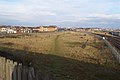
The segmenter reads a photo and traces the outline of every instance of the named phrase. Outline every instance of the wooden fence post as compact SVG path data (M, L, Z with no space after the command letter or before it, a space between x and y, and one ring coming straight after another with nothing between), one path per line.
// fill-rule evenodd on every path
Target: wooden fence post
M14 68L14 63L11 59L9 66L10 74L9 72L10 76L10 79L8 80L12 80L12 75Z
M12 74L12 80L17 80L17 62L14 62L13 64L14 66Z
M10 78L10 72L9 65L10 61L11 60L7 59L6 64L6 72L5 76L6 74L6 79L4 80L9 80Z
M22 80L28 80L28 68L25 66L23 66L22 73Z
M2 80L3 76L2 75L3 70L2 69L3 66L2 61L2 57L0 57L0 80Z
M3 75L3 80L5 80L5 79L6 69L5 71L6 67L5 69L6 65L5 62L6 64L6 58L2 58L2 64L3 64L2 68L3 72L2 77Z
M17 80L22 80L22 64L19 63L17 67L18 71L18 73L17 71L18 75Z
M28 67L28 80L35 80L35 76L34 69L33 67Z

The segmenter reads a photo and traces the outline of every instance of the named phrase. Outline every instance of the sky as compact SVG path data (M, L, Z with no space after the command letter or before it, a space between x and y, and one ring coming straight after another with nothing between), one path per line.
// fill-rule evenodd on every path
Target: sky
M112 28L120 28L120 0L0 0L0 25L15 25L32 26L51 25L56 25L60 27L93 27Z

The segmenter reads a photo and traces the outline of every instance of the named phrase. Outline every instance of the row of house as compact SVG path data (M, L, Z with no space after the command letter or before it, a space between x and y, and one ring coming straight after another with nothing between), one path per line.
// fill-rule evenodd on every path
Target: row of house
M82 31L91 31L89 32L94 31L101 31L103 29L99 28L77 28L73 30L77 32Z
M0 26L0 32L3 33L27 33L40 32L53 32L58 30L57 26L46 26L34 27L30 27L16 26Z
M16 26L0 26L0 33L33 33L46 32L53 32L57 31L61 32L66 31L77 31L75 32L84 31L101 31L101 28L59 28L56 26L44 26L34 27L30 27Z
M43 26L39 27L35 27L33 28L33 32L53 32L58 30L58 27L56 26Z

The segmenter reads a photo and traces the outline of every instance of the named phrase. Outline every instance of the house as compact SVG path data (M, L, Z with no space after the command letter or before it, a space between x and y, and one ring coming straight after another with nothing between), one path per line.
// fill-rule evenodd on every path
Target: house
M54 32L58 30L57 26L42 26L38 27L34 27L33 30L32 28L33 32Z
M83 28L76 28L75 30L76 32L85 31L85 29Z
M7 27L6 29L6 33L17 33L15 29L13 28L11 28Z
M16 33L32 33L32 28L28 27L16 27Z
M6 27L1 27L0 30L0 32L5 33L7 33L7 31Z
M11 27L1 27L0 30L1 33L16 33L16 30Z
M41 26L40 30L44 32L54 32L58 30L57 26Z
M33 27L32 30L33 33L36 33L41 31L40 27Z
M60 32L62 32L66 31L66 28L58 28L59 33Z
M101 31L103 29L99 28L92 28L92 31Z
M26 27L25 29L25 33L32 33L32 28L30 27Z
M91 32L92 30L92 28L85 28L85 31Z

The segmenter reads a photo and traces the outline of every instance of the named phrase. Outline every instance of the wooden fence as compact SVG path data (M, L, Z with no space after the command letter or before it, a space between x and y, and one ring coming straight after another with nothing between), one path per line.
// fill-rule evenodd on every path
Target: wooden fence
M38 80L36 76L35 77L35 72L33 67L28 66L24 66L20 63L14 62L11 60L7 59L3 57L0 57L0 80Z

